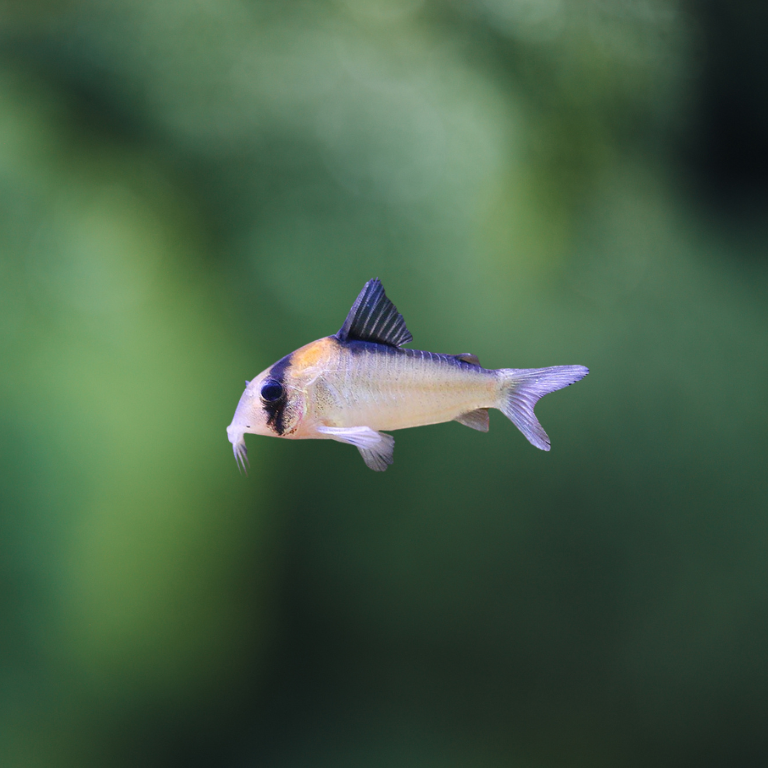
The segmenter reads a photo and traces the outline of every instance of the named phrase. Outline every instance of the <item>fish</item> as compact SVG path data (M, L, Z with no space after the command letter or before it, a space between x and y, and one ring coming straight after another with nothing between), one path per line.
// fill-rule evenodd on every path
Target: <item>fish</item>
M485 369L475 354L448 355L403 347L413 339L401 314L386 295L380 279L367 281L338 332L305 345L275 363L247 383L227 432L239 468L247 472L246 433L292 439L328 439L356 446L369 469L383 472L393 462L394 440L388 431L454 421L484 433L489 429L489 409L496 408L511 420L533 446L549 452L551 441L534 414L534 407L541 397L583 379L590 371L582 365L569 365L530 369Z

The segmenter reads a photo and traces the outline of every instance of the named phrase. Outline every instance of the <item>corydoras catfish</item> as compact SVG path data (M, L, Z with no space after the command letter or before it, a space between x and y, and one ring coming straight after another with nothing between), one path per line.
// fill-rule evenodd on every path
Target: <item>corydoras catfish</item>
M574 365L529 369L484 369L474 354L448 355L403 348L412 338L401 315L386 295L379 279L368 281L353 305L341 329L336 334L314 341L286 356L247 383L227 433L237 461L244 468L248 458L243 434L249 433L293 439L331 439L357 446L368 468L383 472L393 460L394 437L381 432L454 420L485 433L489 427L488 408L501 410L534 446L548 452L551 442L533 412L538 399L582 379L589 372L586 367Z

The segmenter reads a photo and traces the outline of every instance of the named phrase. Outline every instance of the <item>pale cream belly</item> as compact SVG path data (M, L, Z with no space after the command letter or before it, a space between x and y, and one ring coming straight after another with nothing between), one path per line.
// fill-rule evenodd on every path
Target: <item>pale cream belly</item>
M327 392L320 401L317 415L321 421L329 426L342 427L367 426L375 430L389 431L450 421L470 411L497 406L498 384L494 376L488 372L410 357L380 356L369 355L350 359L336 371L323 377L321 388Z

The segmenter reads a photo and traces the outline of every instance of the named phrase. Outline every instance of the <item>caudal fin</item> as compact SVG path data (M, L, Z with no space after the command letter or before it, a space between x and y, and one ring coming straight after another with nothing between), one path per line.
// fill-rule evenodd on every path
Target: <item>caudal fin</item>
M534 414L534 405L545 395L563 388L584 378L590 371L584 366L571 366L558 366L536 369L502 369L498 372L504 380L504 388L500 399L499 408L535 447L546 451L550 451L550 440Z

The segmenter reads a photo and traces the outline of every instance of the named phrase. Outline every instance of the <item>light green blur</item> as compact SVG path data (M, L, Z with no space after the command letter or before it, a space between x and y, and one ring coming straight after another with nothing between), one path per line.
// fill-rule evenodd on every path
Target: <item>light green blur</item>
M0 5L0 766L27 768L184 765L357 768L706 765L705 754L759 765L766 711L768 484L768 320L764 196L729 208L725 195L706 198L693 151L707 136L698 117L704 87L701 18L677 1L381 0L270 3L240 0L39 0ZM379 276L422 350L475 353L488 368L584 364L592 371L585 381L536 407L554 450L539 453L498 413L487 436L451 423L399 433L394 465L383 475L370 472L346 445L247 438L251 473L239 476L225 432L246 380L307 341L336 332L364 281Z

